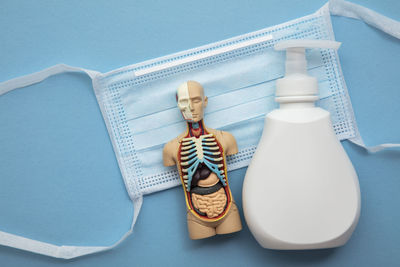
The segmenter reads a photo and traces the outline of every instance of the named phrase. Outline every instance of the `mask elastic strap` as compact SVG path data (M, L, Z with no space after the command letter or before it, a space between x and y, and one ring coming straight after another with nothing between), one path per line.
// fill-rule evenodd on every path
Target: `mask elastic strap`
M53 244L35 240L1 231L0 232L0 245L11 247L35 253L58 258L70 259L111 249L117 246L131 234L141 208L143 200L142 196L140 195L132 199L133 203L133 216L130 228L119 240L110 246L60 246ZM93 80L100 72L70 66L63 64L59 64L32 74L9 80L0 84L0 95L4 94L15 89L32 85L40 82L54 75L66 72L84 72Z
M390 35L400 39L400 22L389 18L378 13L372 10L362 6L349 2L342 0L329 0L329 10L332 15L347 17L357 19L362 21L369 25L374 27Z
M142 205L143 200L142 196L137 197L139 198L133 200L133 209L134 209L132 222L129 230L116 242L110 246L65 246L63 245L59 246L49 243L39 241L8 233L0 231L0 245L11 247L35 253L53 257L57 258L70 259L90 254L92 254L104 251L109 250L117 246L129 236L132 232L140 210Z
M362 21L390 35L400 39L400 22L389 18L369 9L359 5L345 1L341 0L329 0L329 10L332 15L347 17L357 19ZM400 147L400 144L388 143L370 147L366 146L358 130L357 133L356 137L348 139L353 143L366 149L370 152L373 153L389 148Z
M68 72L83 72L87 74L93 81L96 75L100 74L99 72L82 68L76 67L71 66L63 64L58 64L38 72L16 78L0 83L0 95L4 94L15 89L21 88L35 84L40 82L54 75L63 73Z

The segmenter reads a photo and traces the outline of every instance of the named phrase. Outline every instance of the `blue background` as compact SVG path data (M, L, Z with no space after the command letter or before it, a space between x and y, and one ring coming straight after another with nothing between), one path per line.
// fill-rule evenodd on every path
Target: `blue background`
M88 78L82 74L62 74L30 87L13 91L0 97L0 230L58 244L77 245L108 245L118 239L129 227L132 214L132 205L126 192L109 137ZM299 1L280 0L258 1L107 1L28 1L2 0L0 4L0 81L31 73L58 63L64 63L105 72L131 64L213 42L270 26L313 13L324 4L325 0ZM180 187L146 196L133 234L115 250L71 260L60 260L0 246L0 266L9 266L199 266L398 266L400 261L400 176L400 151L395 149L370 155L365 150L345 141L344 145L359 175L362 197L362 209L359 224L349 242L342 248L313 251L272 251L263 249L258 245L246 226L240 233L192 242L187 235L184 201ZM367 144L373 145L384 142L400 142L400 96L399 83L400 41L366 25L362 22L342 17L332 17L336 39L343 42L339 54L359 128ZM393 1L353 0L394 19L400 20L400 1ZM230 172L230 184L241 211L241 188L246 168Z

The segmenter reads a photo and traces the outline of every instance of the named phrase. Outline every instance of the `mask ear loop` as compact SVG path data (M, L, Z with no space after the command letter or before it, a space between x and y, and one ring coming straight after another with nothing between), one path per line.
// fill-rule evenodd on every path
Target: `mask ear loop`
M57 258L70 259L86 255L109 250L117 246L127 238L132 233L144 199L140 193L134 197L131 197L133 204L133 213L132 222L129 230L116 242L110 246L58 246L53 244L31 239L17 235L11 234L6 232L0 231L0 245L11 247L35 253ZM84 72L94 81L99 72L82 68L70 66L63 64L59 64L38 72L6 81L0 84L0 95L5 94L15 89L26 87L40 82L51 76L66 72Z
M75 67L63 64L58 64L38 72L16 78L0 83L0 95L4 94L15 89L26 87L40 82L46 79L51 76L67 72L84 72L93 80L100 72L89 70L83 68Z
M329 10L332 15L341 16L360 20L371 26L376 28L390 35L400 39L400 22L387 17L367 8L347 1L341 0L329 0Z
M133 228L135 224L143 202L142 196L140 196L133 200L133 209L134 209L132 222L129 230L116 242L110 246L65 246L63 245L59 246L49 243L39 241L8 233L0 231L0 245L11 247L35 253L39 254L53 257L57 258L70 259L86 255L97 253L115 248L117 246L121 243L133 232Z
M389 18L369 9L359 5L345 1L341 0L329 0L329 10L332 15L347 17L357 19L362 21L373 27L374 27L390 35L400 39L400 22ZM389 148L395 148L400 147L400 144L393 143L389 143L381 144L374 146L366 146L358 130L357 129L355 138L351 138L348 140L355 144L364 148L369 152L373 153Z

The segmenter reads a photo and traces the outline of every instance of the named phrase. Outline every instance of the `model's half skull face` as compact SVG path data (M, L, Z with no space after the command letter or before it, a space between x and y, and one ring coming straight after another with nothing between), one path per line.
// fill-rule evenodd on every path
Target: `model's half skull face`
M192 81L188 81L179 86L177 92L177 98L178 106L182 113L184 119L190 122L197 122L203 119L204 113L204 109L207 105L208 100L204 95L204 91L202 86L198 82Z

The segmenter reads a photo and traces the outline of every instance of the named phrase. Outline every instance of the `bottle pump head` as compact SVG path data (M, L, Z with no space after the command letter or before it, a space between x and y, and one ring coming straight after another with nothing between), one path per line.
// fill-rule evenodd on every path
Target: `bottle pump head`
M308 75L307 72L307 63L305 55L305 48L325 48L338 49L342 43L329 40L317 40L295 39L292 40L288 40L277 43L274 48L279 51L286 49L286 69L285 76L282 78L277 80L276 87L276 101L281 102L314 101L318 99L318 83L316 78Z

